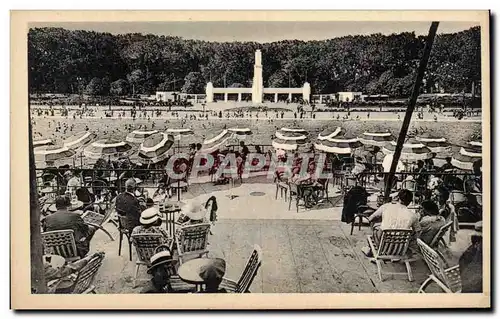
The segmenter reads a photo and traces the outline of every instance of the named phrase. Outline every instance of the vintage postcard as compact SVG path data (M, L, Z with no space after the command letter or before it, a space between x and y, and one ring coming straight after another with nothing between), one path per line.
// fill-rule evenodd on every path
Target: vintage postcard
M11 16L11 139L11 275L12 309L286 309L491 308L490 77L489 11L294 11L12 11Z

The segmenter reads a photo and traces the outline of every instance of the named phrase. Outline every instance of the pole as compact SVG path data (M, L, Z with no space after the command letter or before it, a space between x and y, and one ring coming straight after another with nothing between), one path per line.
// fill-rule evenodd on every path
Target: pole
M384 196L386 201L388 201L395 172L401 153L402 148L408 131L409 126L419 93L419 91L430 55L432 47L439 23L440 22L432 22L429 31L424 49L424 52L420 62L417 75L409 103L402 126L397 142L389 174L386 179L385 192Z
M37 293L46 293L47 289L44 272L44 268L42 256L43 254L41 235L40 210L37 191L37 186L35 164L34 157L32 133L31 115L29 111L29 116L29 166L30 188L30 250L31 272L31 290Z

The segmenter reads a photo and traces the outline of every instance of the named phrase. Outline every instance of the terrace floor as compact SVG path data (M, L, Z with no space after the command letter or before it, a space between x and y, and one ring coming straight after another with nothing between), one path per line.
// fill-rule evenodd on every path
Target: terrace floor
M288 206L281 198L274 200L274 184L246 183L230 191L227 185L215 189L211 186L204 192L201 184L198 189L193 186L183 198L186 202L195 197L204 200L213 194L217 197L219 209L218 214L219 218L212 230L213 234L209 238L211 256L224 258L227 263L226 277L237 280L243 269L255 243L262 247L263 255L262 265L251 287L253 293L295 293L330 292L334 293L361 292L416 292L419 286L425 279L428 273L427 265L421 260L411 263L415 279L410 283L405 275L396 276L388 275L382 283L378 278L376 267L359 251L365 244L369 229L364 226L360 232L357 227L351 237L350 226L340 221L341 208L329 206L314 210L306 210L301 207L298 214L294 209L288 211ZM99 293L138 293L141 286L134 288L132 282L135 265L135 251L131 262L128 258L127 246L123 245L122 256L118 256L118 231L111 223L105 226L116 240L112 242L103 232L97 232L92 240L91 251L105 251L106 257L96 279L96 284ZM470 230L461 230L458 235L457 242L451 244L452 254L450 264L456 264L458 258L468 245ZM390 272L405 272L404 264L396 263L383 265L383 270ZM143 266L138 278L148 279ZM232 200L227 195L231 193L240 196Z

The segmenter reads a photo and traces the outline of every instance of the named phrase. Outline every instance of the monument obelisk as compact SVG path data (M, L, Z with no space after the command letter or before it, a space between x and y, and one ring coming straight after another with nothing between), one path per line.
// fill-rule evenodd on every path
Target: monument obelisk
M256 50L255 55L254 72L252 88L252 102L255 103L262 103L263 93L263 88L262 65L262 57L261 52L260 50Z

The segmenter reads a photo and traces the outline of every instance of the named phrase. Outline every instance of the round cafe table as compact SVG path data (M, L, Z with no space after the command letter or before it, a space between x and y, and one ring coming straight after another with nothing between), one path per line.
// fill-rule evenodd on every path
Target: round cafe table
M196 285L196 290L201 291L203 283L204 285L206 281L202 278L200 276L201 269L205 266L209 265L213 260L210 258L196 258L198 259L193 259L183 263L178 269L178 274L181 279L187 283Z

